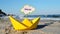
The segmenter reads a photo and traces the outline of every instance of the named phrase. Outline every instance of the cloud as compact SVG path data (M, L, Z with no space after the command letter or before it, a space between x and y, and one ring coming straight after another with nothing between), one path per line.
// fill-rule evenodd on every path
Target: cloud
M35 11L35 8L31 7L33 6L26 5L21 9L21 13L22 12L26 14L33 13L31 12Z

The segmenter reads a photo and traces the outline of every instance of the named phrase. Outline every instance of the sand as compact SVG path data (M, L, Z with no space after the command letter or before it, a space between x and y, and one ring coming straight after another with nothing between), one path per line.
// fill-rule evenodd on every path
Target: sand
M0 19L0 34L60 34L60 20L56 21L58 20L40 20L40 21L36 29L32 30L19 31L14 30L14 28L12 26L10 21L8 20L10 19Z

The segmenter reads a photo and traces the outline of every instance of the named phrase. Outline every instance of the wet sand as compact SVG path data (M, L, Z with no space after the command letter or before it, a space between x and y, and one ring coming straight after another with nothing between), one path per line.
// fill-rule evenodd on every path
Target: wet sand
M55 20L40 20L40 21L36 29L32 30L19 31L14 30L14 28L12 26L10 21L8 20L10 19L4 19L0 20L0 34L60 34L60 19L59 21Z

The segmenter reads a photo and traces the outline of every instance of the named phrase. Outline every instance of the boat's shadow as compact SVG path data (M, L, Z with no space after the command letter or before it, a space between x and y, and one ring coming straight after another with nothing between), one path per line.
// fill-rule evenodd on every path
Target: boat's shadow
M55 22L49 22L51 23L46 23L43 25L38 25L36 29L41 29L45 27L46 26L48 26L54 23Z

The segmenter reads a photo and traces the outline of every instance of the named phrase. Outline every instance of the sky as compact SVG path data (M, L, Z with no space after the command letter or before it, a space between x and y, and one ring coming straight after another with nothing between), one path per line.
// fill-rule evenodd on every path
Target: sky
M1 10L8 14L23 15L22 11L21 13L21 7L22 9L24 5L29 5L35 8L35 10L32 14L31 12L31 15L42 15L55 14L60 14L60 0L0 0L0 9L3 9Z

